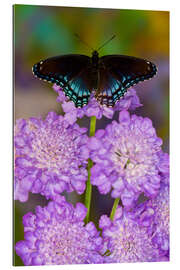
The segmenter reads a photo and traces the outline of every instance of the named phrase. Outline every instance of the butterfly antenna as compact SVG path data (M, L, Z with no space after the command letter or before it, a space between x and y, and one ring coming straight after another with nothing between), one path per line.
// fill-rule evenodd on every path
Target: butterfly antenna
M73 34L77 37L75 38L79 38L77 39L82 42L84 44L89 48L94 51L94 49L88 45L85 41L81 39L79 35L77 33Z
M103 47L113 39L117 36L115 35L113 35L110 39L106 41L103 45L98 48L97 51L101 49Z

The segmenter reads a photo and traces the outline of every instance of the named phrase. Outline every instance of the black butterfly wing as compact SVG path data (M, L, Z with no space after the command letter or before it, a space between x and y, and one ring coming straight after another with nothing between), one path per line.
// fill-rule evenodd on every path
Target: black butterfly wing
M117 100L123 97L128 88L141 81L143 81L151 78L155 75L157 71L156 66L152 63L146 60L134 57L122 55L107 55L109 56L104 56L100 58L99 65L99 77L98 90L96 94L96 97L99 102L108 106L114 106Z
M54 83L61 86L64 91L66 96L68 96L70 100L74 102L76 107L81 107L88 103L92 87L90 77L90 65L91 67L90 57L84 55L72 54L57 56L41 61L33 66L33 71L34 75L41 79Z

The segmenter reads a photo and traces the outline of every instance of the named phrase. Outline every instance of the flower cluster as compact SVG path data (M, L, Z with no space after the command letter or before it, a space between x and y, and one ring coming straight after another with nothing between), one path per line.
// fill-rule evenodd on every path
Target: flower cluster
M49 265L72 264L101 263L103 262L103 258L99 253L102 248L102 239L99 235L99 233L96 229L94 224L91 222L85 225L83 220L86 215L86 208L81 203L77 203L75 208L70 204L66 202L63 198L59 198L47 204L47 206L43 208L39 206L36 207L36 213L34 214L30 212L23 217L24 231L24 236L25 240L17 242L16 247L16 252L22 259L25 265Z
M105 215L101 216L100 220L99 225L102 230L102 235L104 242L104 248L106 251L104 254L104 259L106 263L144 262L167 261L168 259L164 254L159 248L158 244L150 237L148 232L148 228L139 224L135 219L131 218L131 215L120 207L116 211L115 219L112 221Z
M132 217L136 219L141 226L143 226L147 227L149 236L152 240L155 245L158 246L159 249L168 259L169 255L169 215L170 217L169 208L169 185L165 183L162 182L161 185L158 195L154 198L147 201L139 205L135 208L131 214Z
M29 191L33 193L39 193L49 198L65 190L69 192L75 190L78 194L82 194L85 189L85 184L87 177L87 170L86 170L88 155L87 146L86 148L87 141L86 128L80 128L77 124L71 125L62 117L53 112L49 112L45 120L38 118L31 118L27 120L23 119L18 120L15 127L15 135L14 139L15 143L15 198L23 202L27 200Z
M58 94L57 102L62 102L64 116L58 115L54 112L49 112L45 119L40 118L18 119L15 126L14 144L15 150L14 193L15 199L24 202L28 200L29 192L41 194L50 200L45 207L37 206L34 213L30 212L23 216L24 234L24 239L16 243L15 249L25 265L51 265L138 262L169 261L169 154L162 152L162 140L158 137L150 119L135 115L130 115L129 110L137 108L141 105L134 89L130 89L122 100L121 98L112 109L100 105L92 94L88 104L82 108L76 108L73 102L67 100L61 88L54 84L54 89ZM96 228L93 222L88 220L90 205L90 184L96 185L101 194L110 193L115 200L110 217L102 215L99 220L99 229ZM113 121L103 129L99 129L88 137L85 128L81 128L76 122L77 118L96 116L97 120L104 116L111 119L115 111L119 111L119 121ZM68 192L76 191L79 195L85 192L85 205L78 202L75 207L62 196L63 191ZM115 204L120 200L121 206ZM92 125L96 122L92 121Z
M143 105L139 102L139 98L136 94L136 92L134 89L130 89L123 98L116 102L115 106L113 108L104 106L99 104L99 103L95 98L93 93L92 93L88 104L82 108L76 108L73 102L68 100L61 88L55 84L52 88L58 93L57 102L58 102L62 103L62 107L64 112L65 112L65 118L70 124L74 123L77 119L77 118L81 118L84 116L90 117L95 115L97 119L101 119L103 115L104 116L110 119L112 118L115 111L128 110L128 109L133 110Z
M94 137L90 138L88 146L90 150L90 156L94 163L93 167L91 170L92 178L91 183L97 186L101 194L107 194L113 188L111 195L115 198L120 197L124 206L128 208L132 207L134 202L138 199L139 195L143 193L149 197L157 195L160 185L160 180L161 178L159 174L161 157L160 154L162 152L161 148L162 140L157 137L155 129L153 128L151 120L149 118L145 118L134 115L130 116L129 111L122 111L119 115L119 123L115 121L108 125L105 130L98 130Z

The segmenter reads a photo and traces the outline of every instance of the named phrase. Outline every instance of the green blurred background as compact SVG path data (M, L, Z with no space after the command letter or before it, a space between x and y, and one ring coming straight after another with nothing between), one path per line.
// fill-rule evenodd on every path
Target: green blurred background
M15 119L22 118L27 118L33 116L45 116L51 110L62 113L61 105L56 102L56 94L52 89L52 85L37 79L32 75L32 67L36 62L49 57L62 54L77 53L91 55L91 51L73 35L76 33L91 47L96 49L100 46L114 34L117 37L100 50L100 55L113 54L121 54L130 55L147 59L155 63L158 68L157 76L151 80L141 83L134 87L136 89L141 102L144 106L136 110L136 114L149 117L151 118L158 134L164 141L163 150L169 152L169 11L129 10L61 7L24 5L13 5L14 23L14 112ZM22 203L16 202L14 209L14 243L24 238L23 235L22 216L29 211L34 211L35 205L46 205L47 201L42 196L31 194L27 203ZM100 196L96 189L97 188L93 188L93 194L91 218L97 222L100 215L110 212L113 202L110 196ZM78 200L83 200L83 196L77 197L75 193L70 195L66 195L68 200L74 202ZM109 120L102 118L97 124L97 128L101 128L106 126ZM14 254L14 265L23 265L21 259ZM79 121L80 125L88 127L89 119L85 118ZM117 113L113 118L117 119Z

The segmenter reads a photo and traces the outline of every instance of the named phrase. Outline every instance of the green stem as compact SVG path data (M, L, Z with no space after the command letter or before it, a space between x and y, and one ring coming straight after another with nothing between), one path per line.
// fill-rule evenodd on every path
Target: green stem
M96 123L96 117L94 116L92 116L90 122L90 132L89 133L90 137L95 135Z
M92 190L92 186L90 182L90 177L91 175L90 170L93 164L91 159L89 159L88 162L88 179L86 185L85 201L85 205L87 209L87 214L85 220L86 223L90 222L89 221L90 212L91 198Z
M113 220L114 218L115 213L120 200L120 198L116 198L114 201L114 202L110 216L110 219Z
M89 222L90 210L91 201L92 187L90 180L91 174L90 169L92 168L93 164L92 160L90 159L88 159L88 164L87 168L88 172L88 179L86 184L85 201L85 205L87 208L87 214L85 220L86 224L87 223ZM89 135L90 137L95 135L96 123L96 117L94 116L92 116L90 122L90 130Z

